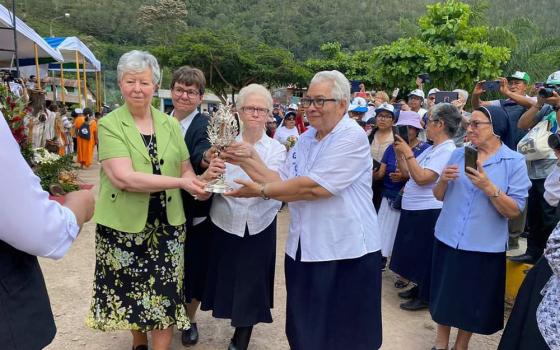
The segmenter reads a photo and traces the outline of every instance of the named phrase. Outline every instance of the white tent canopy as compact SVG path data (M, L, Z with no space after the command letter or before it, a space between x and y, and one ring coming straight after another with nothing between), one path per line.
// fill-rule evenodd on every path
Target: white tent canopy
M35 65L34 57L35 58L34 44L37 44L38 57L42 63L47 62L63 61L62 55L58 51L54 49L39 35L35 31L22 21L16 17L17 44L18 48L17 53L20 61L20 65ZM0 33L0 48L6 51L0 51L0 64L6 66L11 65L14 58L14 51L15 48L13 30L13 17L11 12L5 7L0 4Z
M57 50L62 54L65 63L76 62L76 52L80 53L79 63L82 64L81 57L85 57L86 61L86 67L87 71L101 71L101 65L100 61L96 59L95 55L91 51L79 38L75 37L49 37L44 40L53 48Z

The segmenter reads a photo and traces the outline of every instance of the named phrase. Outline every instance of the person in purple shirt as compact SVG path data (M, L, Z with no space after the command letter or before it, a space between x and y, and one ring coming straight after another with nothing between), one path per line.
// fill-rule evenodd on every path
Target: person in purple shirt
M459 328L454 348L458 350L467 349L472 333L492 334L503 328L505 281L505 262L508 237L508 220L521 214L525 206L528 191L531 185L523 155L509 149L501 140L507 136L508 129L507 116L501 107L487 106L474 110L466 132L477 152L477 170L470 167L465 170L465 147L454 150L433 192L436 198L443 201L443 206L435 228L435 239L432 261L431 286L429 307L432 318L437 324L436 349L448 349L451 327Z

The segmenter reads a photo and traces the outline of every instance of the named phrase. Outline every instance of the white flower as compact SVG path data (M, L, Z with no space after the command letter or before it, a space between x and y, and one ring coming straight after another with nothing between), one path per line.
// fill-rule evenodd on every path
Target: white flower
M36 148L34 149L33 150L33 161L37 164L50 164L60 159L61 158L59 155L52 153L48 151L44 148Z

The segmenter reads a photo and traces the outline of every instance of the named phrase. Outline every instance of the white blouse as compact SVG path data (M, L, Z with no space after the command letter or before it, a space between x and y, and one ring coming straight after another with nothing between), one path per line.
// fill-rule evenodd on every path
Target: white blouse
M274 200L265 200L261 198L234 198L221 195L214 196L210 212L210 217L213 223L221 229L236 236L243 237L247 226L250 235L258 234L268 227L276 217L277 213L281 206L281 202ZM269 137L264 132L262 137L254 146L256 151L261 159L270 170L277 171L284 164L286 157L286 148L277 141ZM226 163L226 181L234 188L242 187L232 181L236 179L243 179L250 180L250 178L239 166ZM237 138L238 143L243 141L241 133Z
M297 201L289 203L291 219L289 233L286 245L286 254L295 260L298 244L301 248L301 261L307 262L339 260L357 258L381 249L377 217L372 201L372 159L368 139L362 128L346 115L329 134L319 141L315 138L316 130L311 127L301 135L293 149L289 152L287 161L280 173L283 180L305 175L331 193L332 197L309 201Z

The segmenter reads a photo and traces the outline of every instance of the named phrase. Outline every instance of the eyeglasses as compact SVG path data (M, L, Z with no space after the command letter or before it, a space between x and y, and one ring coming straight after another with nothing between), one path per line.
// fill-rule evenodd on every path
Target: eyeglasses
M435 96L429 96L428 99L431 100L435 100Z
M428 124L430 122L436 123L434 122L438 122L442 121L440 119L436 119L428 118L427 120Z
M242 106L241 111L252 116L256 111L259 116L264 116L268 114L269 110L270 109L265 108L255 107L243 107Z
M493 124L490 122L485 122L474 120L469 122L468 121L467 125L472 127L474 129L478 128L479 125L484 124Z
M301 98L300 101L302 107L307 108L311 106L312 103L315 107L316 107L320 108L324 106L325 102L333 102L338 101L337 99L329 98L312 98L314 99L308 98Z
M175 88L174 87L173 92L177 97L180 97L183 96L186 92L187 98L192 98L197 97L201 95L200 91L196 90L185 90L181 88Z
M389 115L384 113L382 114L378 114L377 113L376 118L381 119L393 119L392 115Z

